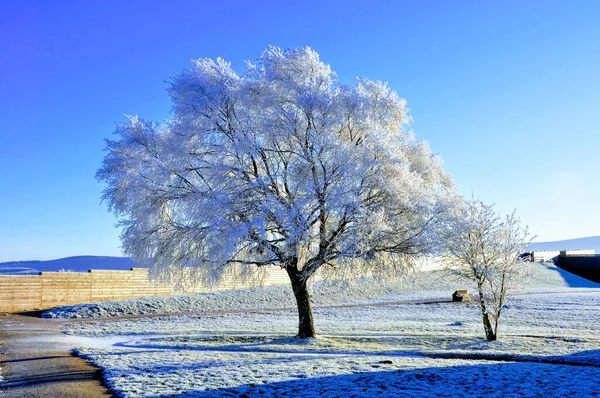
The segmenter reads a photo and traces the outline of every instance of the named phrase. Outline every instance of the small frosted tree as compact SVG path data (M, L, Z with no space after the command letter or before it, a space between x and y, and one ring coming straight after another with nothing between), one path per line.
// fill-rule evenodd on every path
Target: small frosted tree
M287 271L298 307L300 337L315 336L307 282L323 265L345 274L389 275L402 271L412 256L428 251L436 237L436 225L452 194L453 182L424 142L418 142L405 127L410 118L405 101L383 83L359 77L356 86L344 85L311 48L283 50L271 47L239 77L223 59L194 61L191 67L172 79L168 91L173 104L173 118L162 125L131 117L116 128L117 140L107 140L107 153L96 177L108 185L102 197L121 221L123 250L136 261L149 265L153 279L181 284L182 280L213 284L234 268L248 275L265 266L279 266Z
M479 200L473 199L455 208L455 212L446 226L444 242L445 252L445 269L456 275L472 280L477 283L478 297L486 339L490 341L496 340L502 312L508 296L528 272L528 264L520 260L519 256L534 238L529 235L527 227L521 227L520 221L515 212L503 218L495 212L492 205L487 205Z

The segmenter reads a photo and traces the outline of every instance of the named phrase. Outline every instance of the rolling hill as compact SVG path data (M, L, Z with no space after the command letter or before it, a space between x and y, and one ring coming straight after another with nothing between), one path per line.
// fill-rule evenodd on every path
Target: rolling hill
M129 258L125 257L93 256L75 256L60 259L45 261L34 260L30 261L20 261L0 263L0 274L27 275L36 274L42 271L63 271L86 272L91 269L95 269L100 270L104 269L119 270L128 270L133 267L140 267Z
M598 255L600 252L600 236L595 236L591 237L587 237L557 241L541 242L536 242L527 247L527 251L556 250L565 250L588 249L594 249Z

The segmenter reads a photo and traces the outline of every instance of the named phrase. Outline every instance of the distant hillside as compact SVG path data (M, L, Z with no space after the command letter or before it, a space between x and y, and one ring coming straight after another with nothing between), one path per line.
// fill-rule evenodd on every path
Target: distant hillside
M600 252L600 236L595 236L593 237L587 237L581 238L547 242L536 242L532 244L526 249L527 251L554 250L565 250L588 249L594 249L598 255Z
M86 272L91 269L98 269L127 270L133 267L141 267L137 265L129 258L125 257L95 256L76 256L59 259L46 261L35 260L8 262L0 263L0 274L11 274L18 275L36 274L42 271L63 271ZM600 236L596 236L549 242L535 242L528 247L525 251L546 250L563 250L586 249L593 249L600 255Z
M104 269L119 270L128 270L133 267L139 267L130 258L124 257L94 256L77 256L47 261L31 260L33 261L21 261L0 263L0 274L9 274L18 275L36 274L42 271L46 272L51 271L63 271L86 272L91 269L95 269L100 270Z

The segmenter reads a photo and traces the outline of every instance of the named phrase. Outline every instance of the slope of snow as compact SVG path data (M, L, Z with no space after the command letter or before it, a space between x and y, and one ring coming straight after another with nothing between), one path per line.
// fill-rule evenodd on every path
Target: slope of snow
M43 313L44 318L82 318L182 312L215 311L257 309L294 308L295 302L290 286L279 286L178 296L145 298L122 301L113 301L60 307ZM344 281L316 282L312 286L312 304L319 306L347 304L363 304L399 301L450 298L453 291L460 288L474 289L472 282L458 279L440 272L429 271L417 273L403 280L385 283L378 280L366 278L358 280ZM522 287L523 292L542 292L561 291L568 288L600 288L599 284L581 278L552 265L533 263L531 267L531 274Z
M560 250L594 249L598 253L600 254L600 236L596 236L592 237L587 237L557 241L539 242L535 242L526 248L526 251Z

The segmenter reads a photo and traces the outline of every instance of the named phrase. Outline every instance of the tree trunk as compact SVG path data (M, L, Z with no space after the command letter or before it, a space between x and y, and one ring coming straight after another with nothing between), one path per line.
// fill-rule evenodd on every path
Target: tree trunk
M483 321L486 338L489 341L495 341L497 338L496 334L492 327L489 317L489 315L486 311L486 313L483 313Z
M497 338L495 331L492 326L489 315L485 300L484 298L483 289L479 288L479 300L482 313L482 317L485 335L488 341L495 341Z
M302 271L298 271L296 267L285 267L290 279L292 287L296 300L298 312L299 320L298 337L303 338L308 338L315 337L315 331L310 300L310 295L307 289L307 281L301 278Z

